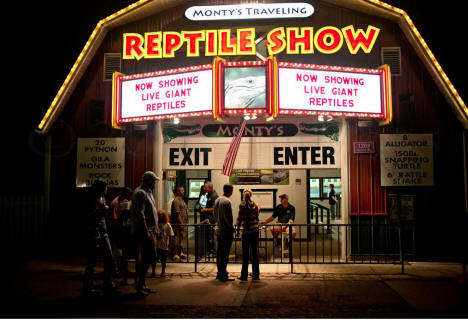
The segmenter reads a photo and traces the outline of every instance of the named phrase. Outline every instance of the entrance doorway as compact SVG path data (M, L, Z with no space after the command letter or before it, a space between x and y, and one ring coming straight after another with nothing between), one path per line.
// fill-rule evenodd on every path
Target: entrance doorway
M309 208L308 209L308 223L321 224L342 223L342 208L341 204L342 192L341 169L311 169L307 170L307 195ZM330 204L329 198L330 192L330 185L332 185L335 192L336 204L334 209Z
M164 189L164 203L168 204L174 198L173 191L176 185L180 185L184 187L185 192L184 199L187 204L187 207L189 219L189 224L198 223L199 221L199 217L195 211L195 207L199 199L201 189L205 181L209 181L211 178L211 170L165 170ZM170 212L170 208L166 208L166 212Z

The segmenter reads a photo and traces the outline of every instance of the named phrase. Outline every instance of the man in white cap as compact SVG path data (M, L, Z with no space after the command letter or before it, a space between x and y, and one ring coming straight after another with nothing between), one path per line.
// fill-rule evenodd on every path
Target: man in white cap
M145 283L146 274L150 265L156 258L156 244L157 236L159 232L158 227L158 217L153 192L156 182L161 179L152 171L148 171L143 174L141 185L136 188L132 196L132 203L131 207L132 215L132 230L141 249L141 261L138 270L136 270L136 280L135 287L138 293L145 295L157 292L148 288Z

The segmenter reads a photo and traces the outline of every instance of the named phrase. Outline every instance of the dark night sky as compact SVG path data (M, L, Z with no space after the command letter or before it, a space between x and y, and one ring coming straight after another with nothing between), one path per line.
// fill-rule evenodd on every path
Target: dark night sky
M36 2L10 2L2 20L2 58L3 74L7 87L2 90L3 138L2 166L6 175L2 182L2 193L8 192L14 194L39 193L42 188L43 159L41 154L42 144L41 138L34 134L34 130L48 107L97 23L101 19L134 2L130 0L83 0L76 2L60 1ZM387 0L386 2L402 9L408 13L465 102L468 102L468 92L464 79L467 70L466 63L466 51L463 47L467 38L465 32L466 13L458 1Z

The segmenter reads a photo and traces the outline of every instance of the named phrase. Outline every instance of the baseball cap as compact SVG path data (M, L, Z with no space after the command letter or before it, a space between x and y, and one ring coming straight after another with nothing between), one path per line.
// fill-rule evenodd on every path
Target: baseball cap
M288 195L286 194L282 194L278 196L281 198L285 198L288 199Z
M155 174L155 173L151 171L148 171L143 174L142 181L151 180L155 180L157 181L161 179Z

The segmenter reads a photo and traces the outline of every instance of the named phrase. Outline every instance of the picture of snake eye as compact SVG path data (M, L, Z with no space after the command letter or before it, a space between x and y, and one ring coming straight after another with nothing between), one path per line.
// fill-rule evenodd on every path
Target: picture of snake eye
M231 67L225 69L225 91L224 89L225 109L246 109L265 108L266 101L265 68L255 67Z

